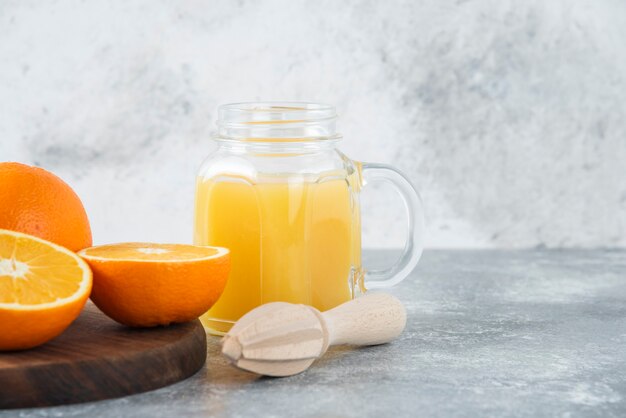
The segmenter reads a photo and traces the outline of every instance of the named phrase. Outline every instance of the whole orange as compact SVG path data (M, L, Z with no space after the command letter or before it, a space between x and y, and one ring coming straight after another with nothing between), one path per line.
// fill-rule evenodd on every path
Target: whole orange
M1 162L0 167L0 228L21 232L36 236L75 251L91 246L92 242L92 235L87 215L81 201L75 192L61 179L50 172L40 168L13 162Z

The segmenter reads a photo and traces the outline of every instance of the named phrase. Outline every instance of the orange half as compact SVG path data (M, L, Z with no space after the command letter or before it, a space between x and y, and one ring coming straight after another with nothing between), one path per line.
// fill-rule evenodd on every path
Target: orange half
M14 350L31 348L44 343L62 333L80 313L90 293L92 286L92 274L87 264L79 257L69 250L51 242L23 233L0 229L0 350Z
M113 319L125 325L146 327L190 321L204 313L218 300L224 289L230 270L230 254L228 249L219 247L210 247L178 244L130 243L120 243L87 248L77 253L86 260L94 273L94 283L91 299L103 312Z

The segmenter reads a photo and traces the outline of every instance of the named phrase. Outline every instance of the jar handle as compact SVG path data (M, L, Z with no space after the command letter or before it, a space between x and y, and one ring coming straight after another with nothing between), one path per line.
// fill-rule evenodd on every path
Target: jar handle
M417 265L423 250L423 241L425 226L423 204L417 191L406 176L400 171L389 165L373 163L361 163L361 180L364 187L371 183L378 182L385 182L391 184L399 193L402 198L406 210L408 233L406 242L401 256L388 268L376 270L365 269L365 287L369 289L386 288L397 284L407 277Z

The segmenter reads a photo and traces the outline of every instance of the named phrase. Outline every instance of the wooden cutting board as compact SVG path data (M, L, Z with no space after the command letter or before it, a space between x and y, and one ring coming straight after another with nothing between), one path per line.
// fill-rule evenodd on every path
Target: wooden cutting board
M155 389L171 384L189 377L202 367L206 359L206 335L201 323L197 320L188 323L147 329L136 329L123 326L108 318L89 301L80 317L61 335L48 343L34 349L17 352L0 352L0 409L45 406L91 401L123 396Z

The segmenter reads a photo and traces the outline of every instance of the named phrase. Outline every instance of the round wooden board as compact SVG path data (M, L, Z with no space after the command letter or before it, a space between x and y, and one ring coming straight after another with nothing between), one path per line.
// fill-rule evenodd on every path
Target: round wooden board
M206 335L201 323L197 320L188 323L147 329L136 329L123 326L108 318L89 302L78 319L59 337L35 349L17 352L0 352L0 409L47 406L99 400L128 395L155 389L180 381L192 375L202 367L206 359Z

